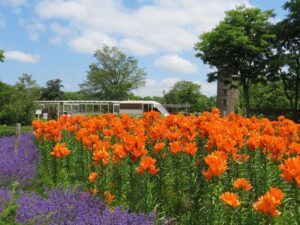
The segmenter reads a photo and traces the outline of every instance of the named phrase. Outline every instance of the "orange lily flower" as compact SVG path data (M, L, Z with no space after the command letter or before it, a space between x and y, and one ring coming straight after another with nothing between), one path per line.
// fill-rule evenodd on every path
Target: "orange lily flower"
M144 156L141 158L140 165L137 169L136 167L136 171L142 174L147 170L149 170L150 174L153 175L155 174L160 170L155 167L155 164L157 160L152 158L153 157L148 156Z
M227 192L223 193L220 197L220 199L224 201L225 203L234 208L238 207L240 204L238 197L236 194L230 192Z
M90 173L90 174L88 178L90 182L90 183L94 183L94 182L96 179L98 175L98 173L94 172Z
M165 146L165 143L161 142L157 142L154 147L154 154L158 154L160 150L161 151Z
M225 153L221 151L214 151L213 153L209 155L204 158L205 163L209 166L208 170L202 172L206 179L210 180L213 176L221 176L227 169L227 162Z
M280 212L275 208L279 205L280 205L284 197L284 195L282 191L280 189L276 188L271 188L271 190L264 195L260 197L258 201L253 204L253 206L254 210L267 214L271 215L273 217L280 215Z
M66 145L61 143L57 143L59 144L56 144L54 148L50 154L56 157L57 158L62 158L69 155L72 152L68 149L67 149Z
M296 181L299 189L300 187L300 156L295 157L286 159L283 163L279 165L279 168L282 172L281 176L287 181L291 183L294 181Z
M115 195L112 195L109 191L105 191L104 193L105 197L105 202L106 204L110 204L115 198Z
M251 184L250 183L247 179L243 178L239 178L233 182L233 186L237 189L239 190L240 189L244 188L246 192L250 191L252 188Z

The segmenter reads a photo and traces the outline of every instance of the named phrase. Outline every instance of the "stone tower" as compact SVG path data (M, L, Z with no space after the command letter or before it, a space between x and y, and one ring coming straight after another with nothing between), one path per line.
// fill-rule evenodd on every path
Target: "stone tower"
M235 112L235 107L238 100L239 92L238 88L236 88L232 87L231 82L236 86L238 85L237 81L231 81L231 78L222 78L217 80L217 107L220 109L222 117L227 115L231 112Z

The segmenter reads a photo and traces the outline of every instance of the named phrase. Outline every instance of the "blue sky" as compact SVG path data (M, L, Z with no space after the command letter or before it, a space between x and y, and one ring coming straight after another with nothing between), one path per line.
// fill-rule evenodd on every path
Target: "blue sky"
M172 0L0 0L0 48L5 51L6 61L0 64L0 80L10 84L15 84L19 76L24 73L31 74L40 86L45 86L46 81L57 78L62 79L65 91L74 91L79 90L78 84L82 83L86 78L89 64L95 62L93 52L104 44L118 47L127 54L137 58L140 67L145 68L147 75L146 86L135 91L136 94L144 96L162 95L163 90L169 90L177 80L189 80L201 84L203 94L211 96L216 94L216 83L208 84L206 80L206 75L210 70L208 66L203 65L200 59L194 57L195 53L193 47L200 34L213 28L218 22L224 18L224 11L232 9L235 5L243 4L260 8L264 10L273 9L277 16L274 21L282 19L285 13L282 8L284 0Z

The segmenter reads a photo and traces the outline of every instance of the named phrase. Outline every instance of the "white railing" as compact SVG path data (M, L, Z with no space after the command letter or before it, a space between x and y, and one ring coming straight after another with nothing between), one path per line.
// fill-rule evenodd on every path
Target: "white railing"
M169 113L162 105L158 103L158 104L153 105L159 110L157 111L161 111L159 112L165 116L168 116L169 114Z

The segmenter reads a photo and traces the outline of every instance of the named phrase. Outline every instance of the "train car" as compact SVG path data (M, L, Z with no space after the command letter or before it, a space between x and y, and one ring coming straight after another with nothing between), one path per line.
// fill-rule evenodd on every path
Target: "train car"
M114 103L114 108L113 106L114 113L119 114L139 115L141 115L145 112L153 111L157 111L161 113L161 114L165 116L169 115L169 112L159 103L155 101L119 101L118 103Z
M82 114L101 114L105 113L124 114L133 115L137 116L141 115L145 112L154 111L159 111L164 117L170 114L160 103L153 101L101 101L87 100L89 101L81 100L58 100L56 101L39 101L38 103L40 107L39 111L49 114L59 116L63 114L71 115Z

